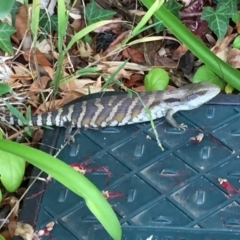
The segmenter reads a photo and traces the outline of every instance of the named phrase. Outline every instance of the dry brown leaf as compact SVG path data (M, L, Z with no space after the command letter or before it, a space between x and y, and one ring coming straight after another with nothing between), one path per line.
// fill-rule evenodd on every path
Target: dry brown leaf
M117 75L115 77L116 79L120 79L121 80L123 78L129 79L130 77L133 73L131 71L127 71L124 69L120 69L122 70L118 71ZM111 67L107 69L107 73L110 73L111 74L117 71L118 67Z
M32 80L33 78L33 76L31 75L24 75L12 74L11 76L11 80L10 78L9 82L16 82L14 81L20 79L23 80ZM35 72L34 72L35 74L37 73Z
M52 65L48 60L45 55L46 54L44 54L38 49L37 48L35 52L33 49L27 49L23 54L24 59L27 61L29 61L34 64L35 63L34 60L34 54L36 54L36 58L39 65L41 66L45 66L52 67Z
M42 67L46 73L48 73L49 76L52 80L54 76L54 71L52 67L46 66L42 66Z
M216 40L215 39L212 35L207 33L206 35L205 33L205 38L207 39L211 46L215 45L216 44Z
M151 42L146 42L143 44L139 44L138 47L139 50L144 53L144 55L145 59L148 64L149 65L153 65L154 60L154 56L157 51L161 48L162 41L149 41Z
M77 79L64 84L60 85L60 87L64 92L68 94L68 92L77 92L82 94L80 95L88 95L90 90L90 93L95 93L101 91L102 84L101 79L99 76L97 80L87 79Z
M100 75L97 79L97 81L92 85L99 88L103 87L102 86L102 78Z
M39 91L45 89L47 85L50 80L51 79L47 76L44 76L40 78L40 84L39 81L33 81L33 82L30 87L29 90L29 91L34 92L41 92Z
M42 50L40 51L43 53L49 53L50 52L52 48L50 42L46 39L45 39L39 43L37 43L37 48Z
M18 40L21 41L25 35L28 29L28 10L26 6L27 5L21 5L18 9L18 11L15 20L15 24L16 32L15 34Z
M124 83L125 86L128 87L133 87L131 86L135 85L136 82L141 81L143 80L144 76L140 74L132 74L129 79L130 80L126 80Z
M109 46L109 48L114 47L120 43L129 35L131 31L129 30L124 32L123 32L119 35L118 36Z
M225 48L221 51L216 54L216 56L217 56L222 60L225 62L227 61L229 48L227 47Z
M9 229L11 228L14 233L13 237L14 236L19 236L23 238L25 240L32 240L34 235L34 231L32 226L26 223L16 222L10 222L9 225Z
M72 25L70 26L74 28L73 29L77 32L78 32L84 28L85 24L83 20L81 19L76 19L69 25Z
M236 68L240 68L240 50L235 48L231 48L231 50L230 48L228 52L227 63L229 64L233 67Z
M111 23L105 25L98 28L94 29L94 32L99 33L99 32L103 32L108 30L112 30L116 33L119 31L117 30L123 28L121 27L122 23L127 23L127 21L123 21L119 18L120 19L115 18L117 19L111 20Z
M78 32L84 28L85 24L84 18L83 20L81 14L81 13L79 9L77 8L72 8L70 11L69 16L73 18L75 20L69 25L76 31L74 32Z
M157 54L155 54L154 61L154 66L160 66L166 68L176 68L178 64L178 62L177 61L173 61L171 58L167 57L159 57L159 55Z
M81 19L82 18L81 13L81 12L78 8L74 7L70 9L69 16L75 20Z
M31 74L31 73L28 68L27 69L24 65L20 64L22 63L14 62L14 65L12 67L15 73L21 75L26 75L24 74L29 75Z
M232 34L234 29L233 27L229 25L227 29L226 36L227 36Z
M39 104L38 105L39 99L39 94L37 94L34 92L30 92L28 96L28 105L34 106L36 109L37 107Z
M220 52L225 51L226 47L228 47L228 46L230 43L238 34L236 33L237 34L232 34L225 37L224 38L223 40L219 41L217 41L216 45L210 50L217 55L217 57Z
M144 85L137 87L133 88L134 91L141 92L145 92L146 90L145 91L145 86Z
M23 65L19 63L15 62L12 68L15 73L12 73L11 75L11 79L10 79L7 81L9 85L15 84L16 80L31 80L37 76L36 71L31 71L31 72Z
M10 216L8 217L9 221L14 221L16 219L19 209L19 200L17 198L13 197L10 197L6 198L2 200L0 205L9 204L11 208L11 211L13 208L13 210Z
M11 80L13 81L8 81L9 86L10 86L14 89L19 89L23 87L23 84L21 82L14 80L15 81Z
M109 45L108 49L107 49L103 52L103 56L105 56L109 55L108 58L108 60L111 60L118 61L122 59L122 54L118 53L117 53L110 55L108 54L110 54L115 50L116 46L120 43L129 35L130 31L126 31L122 33Z
M52 110L60 108L62 105L63 107L63 102L61 98L60 100L50 101L42 103L37 109L34 114L40 114L45 112L52 111Z
M15 192L16 196L18 199L22 197L23 197L23 195L26 191L26 187L19 187Z
M238 24L236 26L237 28L237 32L240 33L240 21L236 23Z
M76 82L77 84L77 80L72 80L65 83L61 84L60 84L59 88L63 91L66 92L76 89L77 87Z
M49 111L56 109L57 109L78 98L82 96L82 94L80 94L76 91L69 91L64 95L62 99L54 100L56 101L51 100L40 105L37 109L34 114L40 114L44 112Z
M97 65L99 71L103 71L104 72L106 68L113 67L118 67L124 63L123 61L114 61L116 62L110 61L103 61ZM145 66L140 64L134 63L129 63L129 62L125 64L124 68L127 69L137 71L148 71L153 67L149 66Z
M145 59L143 54L138 50L134 48L130 47L127 48L122 51L123 58L124 57L126 59L130 58L132 62L139 63L145 63Z
M80 40L78 43L78 47L79 53L82 58L89 58L92 54L93 52L91 47L88 43L84 43L84 42Z
M188 50L188 49L184 44L180 44L180 46L176 49L172 55L172 59L175 60L179 60L179 58L185 54Z
M133 9L135 10L129 10L129 14L130 13L139 17L140 17L146 14L146 12L141 10Z
M35 130L32 138L32 142L38 143L38 141L39 143L43 136L43 130L39 128L38 130L37 128L36 132Z

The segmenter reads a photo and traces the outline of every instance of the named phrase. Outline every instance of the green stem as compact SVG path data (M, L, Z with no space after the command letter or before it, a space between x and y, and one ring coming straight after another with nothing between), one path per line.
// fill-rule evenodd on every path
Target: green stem
M232 67L228 64L223 61L210 51L192 32L187 28L163 5L155 12L155 16L162 21L165 26L182 42L186 45L191 52L195 55L205 64L228 83L236 89L240 91L240 72ZM150 8L154 2L154 0L140 0L147 8Z

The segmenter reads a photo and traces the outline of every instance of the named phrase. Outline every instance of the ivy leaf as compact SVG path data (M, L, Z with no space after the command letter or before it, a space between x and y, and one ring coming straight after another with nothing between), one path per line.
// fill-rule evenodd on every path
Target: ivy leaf
M13 27L8 24L4 22L3 22L1 23L0 24L0 49L1 49L6 52L10 54L14 53L13 52L13 49L11 44L10 37L16 31Z
M217 5L218 7L223 6L225 6L223 7L227 10L225 11L228 12L232 14L233 15L236 11L237 13L238 8L237 10L237 0L218 0L218 4Z
M15 1L16 0L1 0L0 3L0 10L1 8L0 15L0 19L3 19L10 13Z
M87 5L85 9L85 16L89 25L96 22L103 20L108 20L112 18L116 13L116 12L110 10L106 10L101 8L96 4L94 0L93 0L88 4Z
M49 34L52 30L58 31L58 22L57 15L55 15L49 16L46 12L45 10L41 9L40 12L40 18L39 25L45 32Z
M174 15L178 18L179 18L179 11L182 7L183 6L174 0L170 0L166 2L165 1L163 5ZM165 27L163 23L161 22L163 21L159 21L154 15L153 19L154 23L158 23L154 28L157 33L161 32Z
M209 27L217 36L219 40L223 39L224 35L225 36L229 23L229 19L232 15L232 13L224 6L226 5L218 5L215 12L212 7L204 7L203 10L201 17L202 20L206 20L208 23Z

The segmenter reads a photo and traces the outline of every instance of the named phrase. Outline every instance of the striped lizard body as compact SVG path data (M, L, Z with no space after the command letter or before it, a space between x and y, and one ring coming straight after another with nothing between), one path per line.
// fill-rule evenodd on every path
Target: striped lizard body
M167 121L174 127L181 129L188 127L183 124L179 124L173 119L172 115L178 111L185 110L190 110L198 107L210 100L220 92L220 88L215 85L205 82L194 83L172 91L160 91L139 93L139 97L134 93L131 98L127 93L117 95L113 94L109 95L103 93L101 97L93 98L87 100L79 101L77 103L68 105L53 111L44 113L39 115L33 115L30 120L28 126L57 126L61 127L69 125L79 128L98 128L110 126L119 126L149 121L150 119L154 120L165 116ZM20 120L13 116L0 115L0 121L6 121L13 125L23 125ZM151 111L151 118L145 109L144 105ZM141 102L139 99L140 96Z

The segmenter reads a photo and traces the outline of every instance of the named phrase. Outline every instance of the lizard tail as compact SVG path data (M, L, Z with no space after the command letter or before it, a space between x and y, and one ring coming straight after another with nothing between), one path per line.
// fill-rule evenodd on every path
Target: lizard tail
M9 124L12 125L24 126L24 124L16 117L12 115L5 115L1 113L0 116L0 122L4 122Z
M41 126L41 127L46 125L47 126L63 126L63 122L60 121L60 117L58 117L56 116L60 113L59 112L57 109L56 111L43 113L44 114L38 114L31 116L31 117L28 122L22 122L20 119L13 115L5 115L1 113L0 114L0 122L4 122L10 124L10 125L27 126Z

